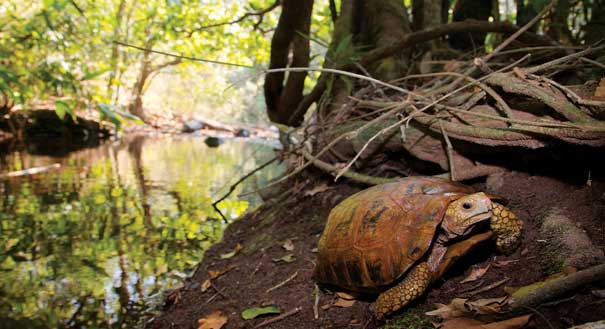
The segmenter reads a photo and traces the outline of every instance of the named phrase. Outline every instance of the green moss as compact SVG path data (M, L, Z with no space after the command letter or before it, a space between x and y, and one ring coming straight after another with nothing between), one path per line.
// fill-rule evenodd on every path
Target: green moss
M424 314L426 310L419 307L414 307L408 309L403 313L392 319L387 321L385 325L380 328L383 329L399 329L403 328L410 329L433 329L434 327L431 322L429 318Z

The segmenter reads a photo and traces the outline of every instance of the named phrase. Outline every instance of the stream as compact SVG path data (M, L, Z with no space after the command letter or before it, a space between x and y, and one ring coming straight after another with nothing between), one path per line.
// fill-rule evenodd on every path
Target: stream
M208 147L200 137L156 137L128 136L123 139L65 154L39 154L41 148L0 153L0 328L56 328L60 327L113 328L128 328L140 326L145 316L163 300L164 292L179 285L183 279L192 273L207 248L219 240L226 225L211 204L225 194L237 179L273 157L274 153L270 146L232 138L218 147ZM237 194L256 189L282 173L283 169L275 163L241 183L230 196L218 205L225 217L232 221L261 202L254 193L238 199ZM59 164L45 172L15 177L5 177L8 172Z

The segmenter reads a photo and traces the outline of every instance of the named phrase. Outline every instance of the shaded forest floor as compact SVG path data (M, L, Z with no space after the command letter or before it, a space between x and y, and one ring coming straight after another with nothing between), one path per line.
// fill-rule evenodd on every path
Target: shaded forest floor
M147 328L198 328L198 319L204 318L219 309L229 318L225 328L253 328L272 316L243 321L241 314L246 308L277 304L283 314L296 308L301 310L263 328L364 328L377 328L376 324L367 321L370 316L371 297L366 301L357 301L350 307L324 306L333 304L337 296L324 290L319 293L318 318L314 318L315 288L312 276L316 256L314 252L330 209L346 197L363 188L343 182L336 184L316 178L308 178L293 185L289 192L251 212L228 227L221 242L209 249L194 275L185 281L182 287L169 295L161 314L147 322ZM465 292L478 285L486 286L502 279L508 279L504 285L476 295L472 299L504 296L506 287L517 287L544 279L549 273L540 235L540 225L544 216L555 208L574 221L577 227L585 231L592 242L599 250L605 248L605 181L573 182L515 172L493 175L472 185L476 188L506 197L509 201L508 205L525 221L525 232L522 246L511 256L498 255L491 243L469 255L455 266L420 299L388 320L384 328L432 328L437 319L426 317L423 313L434 308L434 303L449 303L452 298L466 296ZM585 287L552 303L526 312L534 314L531 325L537 328L566 328L572 325L605 319L605 300L595 297L594 290L605 289L605 285ZM460 283L471 272L471 265L483 267L492 265L480 282ZM239 248L238 243L242 249L231 257L229 253ZM207 280L215 276L212 280L209 287Z

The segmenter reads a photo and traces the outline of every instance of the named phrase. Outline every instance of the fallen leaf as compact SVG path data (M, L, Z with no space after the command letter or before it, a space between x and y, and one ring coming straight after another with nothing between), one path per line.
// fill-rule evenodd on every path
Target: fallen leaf
M456 318L448 320L442 323L438 328L441 329L466 329L470 328L474 326L484 324L478 320L462 317L459 318Z
M327 184L328 183L323 182L315 186L310 190L307 191L303 194L306 196L313 196L316 194L324 192L328 190L329 188Z
M290 253L285 255L280 258L275 258L271 260L274 260L272 261L277 263L281 262L290 263L294 261L296 259L294 255Z
M242 249L243 248L241 244L239 243L238 242L232 251L228 253L222 254L220 256L221 259L228 259L233 257L239 253Z
M527 315L497 322L487 323L487 324L477 320L463 317L448 320L442 323L438 328L443 329L519 329L525 327L530 319L531 315Z
M467 299L458 298L454 298L448 305L444 304L437 303L436 305L437 309L425 313L426 315L431 316L435 316L440 317L445 320L460 317L469 314L464 305Z
M338 298L333 304L333 306L337 307L346 308L350 307L354 305L356 301L354 300L349 300L341 298Z
M466 308L475 314L495 314L503 312L503 308L507 302L508 296L502 296L504 297L492 298L481 299L474 301L465 303Z
M294 247L294 245L291 239L287 239L282 246L285 250L289 251L293 251Z
M228 322L228 318L222 311L218 310L212 313L208 316L204 318L198 319L198 329L220 329Z
M467 299L455 298L451 301L449 305L440 304L436 304L437 309L424 314L431 316L437 316L446 320L459 317L489 314L496 314L501 313L503 308L507 302L507 296L496 298L481 299L474 301L468 301Z
M483 277L489 269L490 265L489 264L483 268L479 267L473 267L469 275L464 279L459 283L465 283L475 281Z
M517 329L524 328L528 323L532 315L525 315L502 321L495 322L483 325L479 327L471 327L471 329L510 329Z
M204 292L208 290L211 286L212 285L210 279L208 279L204 281L201 286L201 291Z
M509 265L518 261L519 260L508 260L506 261L498 261L493 263L493 266L499 268L501 268Z
M317 247L312 249L311 250L312 253L317 253L318 252L318 248Z
M352 300L356 299L355 297L349 294L342 292L337 292L336 294L339 298L347 300Z
M332 305L330 304L324 304L326 305L322 305L321 308L324 310L326 310L332 307Z
M234 269L237 266L231 265L221 270L208 270L207 272L210 280L212 280L217 278Z
M250 308L247 309L242 312L241 315L244 320L248 320L253 319L261 315L274 314L278 314L281 312L279 308L275 305L271 305L271 306L262 307Z

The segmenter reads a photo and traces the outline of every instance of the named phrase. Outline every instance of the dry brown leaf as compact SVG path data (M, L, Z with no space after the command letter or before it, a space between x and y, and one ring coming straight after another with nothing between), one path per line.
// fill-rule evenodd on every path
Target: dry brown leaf
M234 269L237 266L231 265L221 270L208 270L207 272L210 280L212 280L217 278Z
M469 275L464 279L459 283L463 283L475 281L483 277L489 269L490 265L489 264L483 268L479 267L473 267Z
M442 323L438 328L441 329L466 329L479 325L483 324L483 323L477 320L472 319L463 317L459 317L461 318L456 318L448 320Z
M474 301L468 301L467 299L455 298L451 301L449 305L440 304L436 304L437 309L424 314L431 316L438 316L446 320L449 319L465 316L473 316L479 314L483 315L486 314L494 314L501 313L502 309L505 305L508 297L504 296L505 297L482 299Z
M520 260L507 260L505 261L498 261L493 263L493 266L497 268L500 268L505 267L509 265L518 261Z
M233 257L239 253L243 248L241 244L239 243L237 243L232 251L228 253L222 254L220 256L221 259L228 259Z
M204 318L198 319L198 329L220 329L228 322L228 318L222 311L218 310L212 313L208 316Z
M329 188L329 186L324 182L321 183L315 186L310 190L307 191L303 194L306 196L313 196L319 193L321 193L327 191Z
M438 304L440 303L435 304L437 309L425 313L426 315L433 316L437 316L442 318L446 320L463 316L469 314L464 305L467 299L458 298L454 298L448 305L444 304Z
M208 279L204 281L201 286L201 291L204 292L206 291L211 287L212 283L211 283L210 279Z
M530 319L531 315L526 315L502 321L485 324L477 320L463 317L461 318L451 319L444 322L438 327L441 329L519 329L525 327Z
M525 315L498 322L494 322L477 327L471 327L470 329L509 329L517 329L524 328L530 320L531 315Z
M292 240L291 239L287 239L283 244L282 246L285 250L289 251L293 251L294 249L294 244Z
M350 307L354 305L356 301L354 300L349 300L341 298L339 298L334 302L333 306L335 307L339 307L344 308Z
M326 310L332 307L332 305L330 304L324 304L326 305L322 305L321 308L321 309Z
M342 292L337 292L336 294L339 298L347 300L352 300L356 299L355 296L353 296L349 294Z
M493 298L480 299L472 302L467 302L464 304L468 310L475 314L493 314L502 313L503 308L506 304L508 297L504 295L503 297Z

